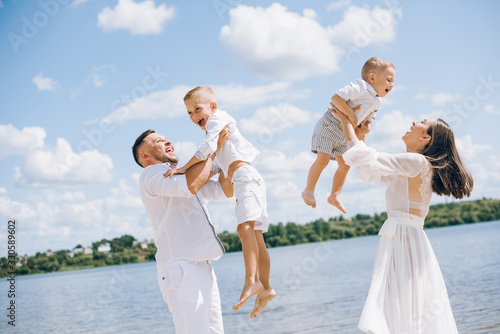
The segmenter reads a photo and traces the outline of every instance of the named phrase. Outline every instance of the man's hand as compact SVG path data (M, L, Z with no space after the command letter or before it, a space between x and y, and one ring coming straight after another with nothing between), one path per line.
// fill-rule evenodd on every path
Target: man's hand
M231 132L228 126L227 126L220 132L219 137L217 144L217 151L219 151L227 140L230 138L230 132Z
M164 178L171 177L176 174L185 174L185 168L172 168L174 169L166 170L168 171L164 174Z

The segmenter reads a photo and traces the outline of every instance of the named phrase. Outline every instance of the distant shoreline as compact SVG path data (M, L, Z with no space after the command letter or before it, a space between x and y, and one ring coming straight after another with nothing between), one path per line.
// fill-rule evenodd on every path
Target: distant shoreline
M1 258L0 278L9 277L14 272L16 276L21 276L57 272L69 271L125 264L150 262L155 261L156 248L154 244L146 241L139 243L131 235L126 235L112 240L105 239L93 243L91 247L84 248L79 244L73 251L63 250L54 252L38 253L34 256L28 257L18 257L16 264L18 270L13 270L9 265L10 261L6 258ZM268 231L265 235L266 245L270 248L359 237L379 234L377 233L388 215L384 212L372 216L359 214L349 219L344 219L342 215L328 220L320 219L303 225L290 222L286 224L280 223L276 225L271 224ZM500 200L484 198L480 200L441 204L431 206L424 225L424 229L466 224L490 222L500 220ZM217 234L228 253L241 251L241 243L237 233L224 232ZM101 252L97 249L106 249L106 252Z

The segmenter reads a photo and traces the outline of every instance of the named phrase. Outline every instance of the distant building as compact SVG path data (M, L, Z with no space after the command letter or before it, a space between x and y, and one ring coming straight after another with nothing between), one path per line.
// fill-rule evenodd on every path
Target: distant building
M50 251L48 251L44 254L47 256L52 256L54 253L53 252L49 250Z
M134 248L137 244L138 246L138 243L135 239L132 244L132 245Z
M77 248L73 249L73 254L81 253L83 252L83 248Z
M92 248L88 247L84 247L86 248L83 248L83 254L86 255L92 255L93 253L93 252Z
M144 241L140 243L142 249L146 249L148 248L148 244L147 240Z
M100 245L97 249L98 252L109 253L111 252L111 248L109 243L104 243Z

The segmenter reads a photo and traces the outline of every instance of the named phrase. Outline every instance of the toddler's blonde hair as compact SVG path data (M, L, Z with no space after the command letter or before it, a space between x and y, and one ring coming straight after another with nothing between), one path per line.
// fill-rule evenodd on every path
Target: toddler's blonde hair
M395 68L393 64L383 59L376 57L372 57L366 61L362 69L361 74L363 80L368 81L369 72L370 73L375 72L375 73L381 70L384 70L390 67Z
M185 102L194 98L198 98L201 103L206 103L217 102L216 97L214 91L210 87L202 85L194 88L189 91L185 96L183 100Z

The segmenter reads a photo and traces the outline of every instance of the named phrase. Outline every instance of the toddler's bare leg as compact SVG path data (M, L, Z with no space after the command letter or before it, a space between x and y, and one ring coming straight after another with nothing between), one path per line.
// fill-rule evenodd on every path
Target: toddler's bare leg
M256 298L254 308L251 313L250 317L253 318L260 314L264 309L269 301L273 299L276 295L275 289L271 288L269 281L270 271L270 257L265 244L262 231L258 230L255 230L255 235L258 245L259 249L259 253L258 270L259 279L263 286L263 290L259 293Z
M245 266L245 283L238 302L233 306L233 310L237 310L245 305L249 298L262 291L262 285L257 278L258 263L259 253L259 249L254 230L254 221L247 221L249 222L242 223L238 225L237 230L241 240L243 257Z
M334 155L338 163L338 168L334 176L331 195L327 199L328 203L336 207L345 214L347 211L340 199L340 194L346 179L348 172L350 168L345 162L341 156Z
M315 187L320 175L323 170L328 164L330 160L330 155L326 154L327 153L318 152L316 159L312 166L310 168L308 175L306 188L302 193L302 197L305 203L310 206L314 208L316 207L316 203L315 199L314 194Z

